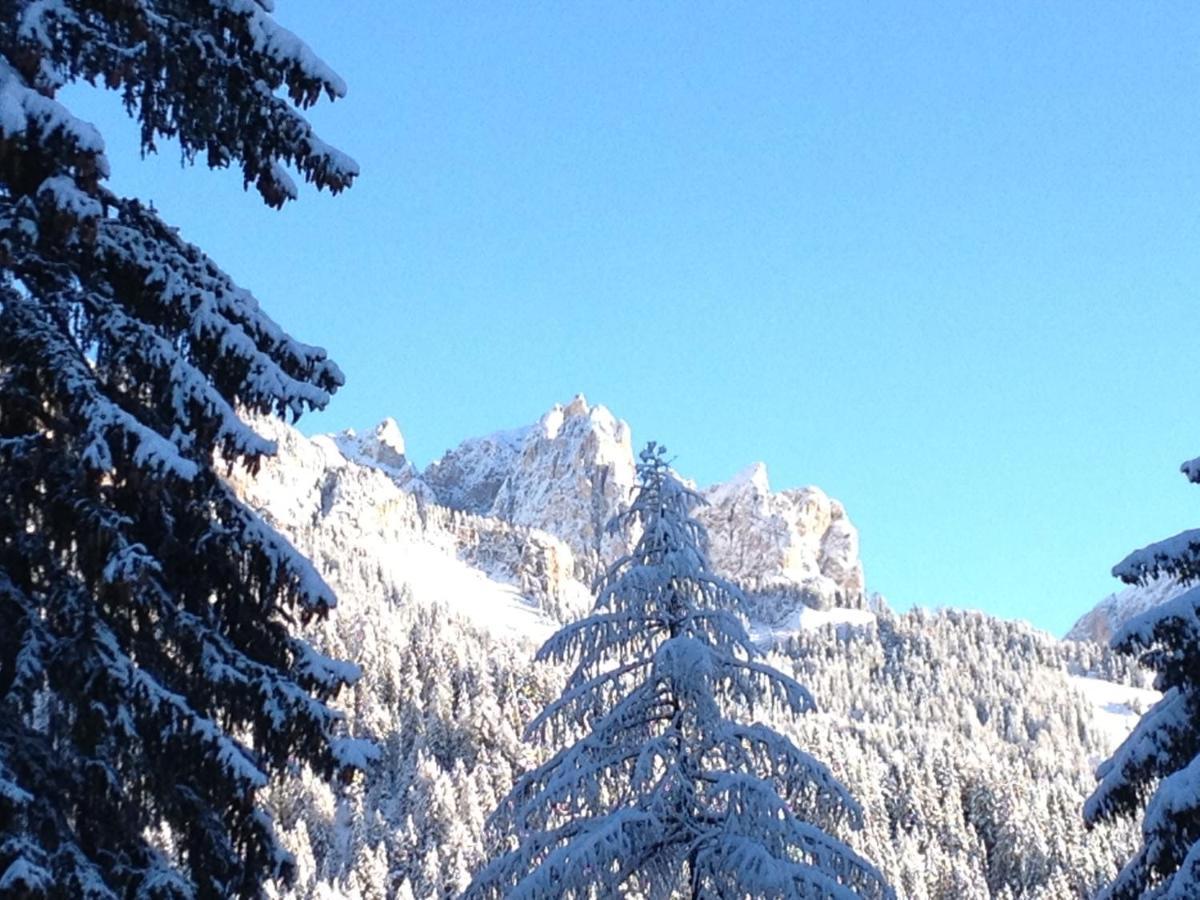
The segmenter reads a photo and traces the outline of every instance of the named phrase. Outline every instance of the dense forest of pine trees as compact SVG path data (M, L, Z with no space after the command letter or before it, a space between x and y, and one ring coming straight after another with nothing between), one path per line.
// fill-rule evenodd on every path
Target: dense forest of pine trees
M916 610L899 616L881 609L873 625L802 631L772 647L764 661L809 688L819 712L796 717L775 709L763 721L828 765L862 807L863 830L845 832L846 843L877 865L900 898L1086 898L1110 879L1137 845L1134 823L1123 818L1088 829L1079 813L1093 783L1092 772L1111 747L1087 697L1072 689L1071 676L1085 673L1145 688L1149 679L1132 659L1092 643L1059 642L1025 625L973 612ZM343 800L317 779L294 781L270 796L305 875L288 897L456 898L495 849L487 820L520 775L546 759L551 747L521 739L526 724L564 692L569 667L533 661L535 646L497 635L440 606L422 604L384 578L371 556L333 550L354 545L312 526L292 533L300 548L323 560L343 604L312 636L323 652L359 659L365 674L347 698L351 727L377 736L384 758ZM564 612L567 622L584 611Z
M353 556L326 570L334 586L239 497L228 476L249 477L274 446L245 423L249 415L291 417L325 405L343 377L322 350L294 341L212 262L139 201L110 192L102 138L54 98L61 86L81 80L119 91L148 151L164 137L213 167L236 166L270 207L298 196L288 169L335 193L355 180L356 164L316 137L301 110L345 91L340 79L254 0L10 1L0 10L0 895L25 898L438 898L484 896L1043 898L1186 898L1200 895L1199 594L1195 589L1127 624L1109 649L1056 642L1025 627L972 613L879 613L875 624L799 633L764 650L748 640L741 590L710 573L691 501L651 446L628 517L636 546L605 575L592 613L547 607L563 628L538 655L391 590ZM1142 685L1136 652L1164 695L1099 771L1100 785L1084 806L1092 770L1111 751L1068 676L1093 674ZM1122 579L1200 578L1200 535L1190 532L1135 553L1116 569ZM302 551L315 556L319 537L297 532ZM1200 461L1183 468L1200 483Z

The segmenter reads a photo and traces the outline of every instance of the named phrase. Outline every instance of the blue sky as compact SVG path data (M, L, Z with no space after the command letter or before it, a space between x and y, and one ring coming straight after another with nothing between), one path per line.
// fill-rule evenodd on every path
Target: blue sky
M860 530L869 584L896 604L973 606L1059 632L1116 585L1107 570L1130 549L1196 524L1198 492L1176 470L1200 450L1195 384L1200 232L1200 15L1187 3L958 3L354 4L278 0L278 15L349 81L348 98L311 112L324 137L354 155L364 172L356 187L336 199L308 191L281 213L263 208L234 173L182 168L171 144L143 163L114 99L68 94L105 132L118 190L147 198L238 279L296 336L328 347L350 379L329 410L302 423L308 431L360 427L394 415L421 464L464 437L527 422L581 390L674 451L680 468L707 484L763 459L777 488L815 483L843 501Z

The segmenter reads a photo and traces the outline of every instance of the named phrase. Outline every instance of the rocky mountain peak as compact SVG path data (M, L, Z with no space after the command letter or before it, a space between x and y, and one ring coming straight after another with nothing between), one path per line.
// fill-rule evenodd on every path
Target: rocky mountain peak
M395 546L413 529L440 547L457 546L451 557L486 560L490 577L512 585L529 579L517 570L546 557L576 591L586 594L594 574L627 550L634 535L614 533L606 526L631 500L636 481L632 430L603 405L592 405L581 393L564 405L556 404L532 425L465 440L419 473L406 456L404 436L394 419L386 419L367 433L349 431L308 440L280 424L281 452L253 491L278 518L299 521L361 520L353 528L382 533ZM772 492L766 465L758 461L728 480L700 491L707 503L695 512L710 534L710 559L717 573L733 578L754 595L765 618L784 617L803 608L863 607L864 581L856 531L841 505L815 486ZM562 547L539 557L534 546ZM451 534L443 534L431 523L444 521ZM541 594L566 596L559 588L541 590ZM301 503L290 495L315 491ZM399 490L381 490L384 480Z
M865 584L857 531L848 518L842 505L814 486L771 492L765 464L755 463L726 481L701 492L708 504L697 512L709 533L712 566L759 594L775 595L786 604L795 599L817 609L844 606L861 607L865 602Z
M422 480L437 497L437 502L444 506L484 516L490 512L501 486L513 470L527 438L533 429L527 427L495 432L482 437L465 440L426 468L422 474Z
M425 501L436 501L433 493L424 485L419 474L406 455L406 444L400 428L395 419L386 417L368 433L360 434L351 429L326 437L347 461L369 468L380 470L401 488Z
M628 536L609 534L606 526L631 498L636 479L631 429L602 405L591 405L581 393L565 405L555 404L531 427L465 441L424 472L423 479L441 504L547 532L565 542L580 560L591 560L593 567L608 563L627 548ZM817 609L863 605L864 577L858 554L858 534L841 505L815 486L772 493L766 465L756 461L729 480L701 491L708 504L696 512L709 531L713 567L754 591L775 597L782 608L801 602Z
M606 524L630 498L636 481L630 428L602 405L590 406L581 393L565 406L554 405L527 435L519 453L512 461L511 469L500 485L490 510L492 515L517 524L540 528L564 540L579 555L610 559L622 550L624 538L606 533Z
M770 492L770 488L767 468L764 462L755 462L740 471L727 481L713 485L705 491L706 501L711 504L722 504L740 497L746 498L767 496Z
M406 447L403 435L395 419L387 417L366 434L359 434L353 428L330 436L334 443L346 458L367 465L382 466L399 471L409 465L406 455Z

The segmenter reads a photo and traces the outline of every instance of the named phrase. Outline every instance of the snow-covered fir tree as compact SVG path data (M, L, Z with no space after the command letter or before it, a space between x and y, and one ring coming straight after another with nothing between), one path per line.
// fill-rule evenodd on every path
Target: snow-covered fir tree
M258 795L273 774L301 768L329 778L361 767L372 749L346 736L327 699L358 676L355 668L320 655L294 632L295 623L324 615L335 598L309 563L237 498L214 465L254 467L274 447L242 422L241 411L292 416L325 404L343 376L322 350L294 341L260 310L254 298L142 204L110 192L102 136L55 99L60 87L80 80L117 90L140 125L144 150L165 136L214 167L236 165L269 205L278 206L297 194L286 165L320 187L339 192L357 174L354 162L317 138L299 109L344 92L343 82L296 37L272 21L267 2L136 0L124 2L6 0L0 7L0 549L0 895L56 898L251 897L292 868Z
M681 485L670 472L662 448L651 443L640 455L638 491L622 523L641 534L632 552L618 560L601 580L592 614L558 631L539 651L539 660L575 662L563 693L529 724L529 732L561 744L582 727L585 734L521 777L496 812L497 828L515 843L479 871L465 896L547 898L629 895L649 897L892 897L882 874L824 827L840 823L861 824L861 808L824 765L763 723L741 721L756 709L779 704L794 714L813 709L812 698L800 684L762 662L744 627L742 592L708 570L702 528L689 512L698 496Z
M1141 663L1156 673L1155 686L1164 696L1143 717L1114 754L1097 769L1098 786L1083 808L1088 822L1134 813L1144 805L1141 846L1101 896L1114 899L1150 897L1177 900L1200 896L1200 585L1129 620L1111 639L1114 649L1141 654ZM1166 575L1184 586L1200 581L1200 530L1190 530L1136 551L1114 567L1113 574L1127 583L1145 585ZM1191 482L1200 484L1200 458L1184 463L1181 469Z

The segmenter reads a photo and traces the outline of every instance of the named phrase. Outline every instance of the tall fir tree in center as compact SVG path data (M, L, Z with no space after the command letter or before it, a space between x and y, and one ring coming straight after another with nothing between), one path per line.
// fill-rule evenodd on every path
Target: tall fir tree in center
M649 898L870 898L894 896L879 871L822 827L839 822L860 825L860 807L824 766L767 725L738 719L778 705L798 714L814 708L812 698L802 686L762 662L746 631L743 594L708 569L703 528L689 513L699 497L672 476L662 448L652 443L640 454L638 493L618 524L642 530L633 552L616 562L602 579L591 615L558 631L539 651L538 660L577 661L563 694L530 723L529 732L559 745L574 741L520 779L493 816L493 826L510 847L482 869L466 892L466 897L555 898L634 896Z

